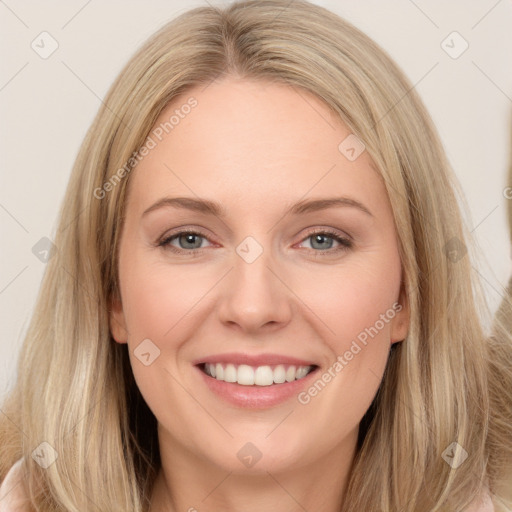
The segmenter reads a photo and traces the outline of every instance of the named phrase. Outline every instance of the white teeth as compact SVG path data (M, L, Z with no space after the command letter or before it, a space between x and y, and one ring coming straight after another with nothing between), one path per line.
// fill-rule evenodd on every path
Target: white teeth
M245 385L254 385L255 381L254 380L254 371L251 366L245 365L239 365L237 373L237 380L238 384Z
M286 372L286 376L285 377L287 382L291 382L291 381L295 380L296 376L296 371L295 366L290 366Z
M273 384L281 384L285 382L290 382L304 378L312 370L313 366L297 366L292 365L287 368L283 365L278 365L273 367L266 365L265 366L253 367L244 364L237 366L232 364L210 363L204 364L204 372L217 380L244 385L251 386L255 385L260 386L269 386Z
M268 366L259 366L254 373L254 384L261 386L268 386L273 384L273 370Z
M237 381L237 371L236 367L232 364L228 364L225 369L224 374L224 380L227 382L233 383Z
M286 371L284 366L282 365L278 365L274 370L274 379L273 379L275 383L284 383L286 380Z
M306 376L308 372L308 369L305 367L299 367L296 372L296 378L299 379L300 379Z

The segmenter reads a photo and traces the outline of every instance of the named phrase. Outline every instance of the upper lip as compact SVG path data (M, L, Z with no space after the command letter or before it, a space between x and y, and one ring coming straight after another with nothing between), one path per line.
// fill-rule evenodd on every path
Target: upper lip
M265 353L256 355L252 355L244 353L227 353L223 354L217 354L201 358L193 361L194 366L206 363L212 363L210 364L221 363L239 365L243 364L251 366L279 365L312 366L317 366L313 362L298 358L279 354L275 354Z

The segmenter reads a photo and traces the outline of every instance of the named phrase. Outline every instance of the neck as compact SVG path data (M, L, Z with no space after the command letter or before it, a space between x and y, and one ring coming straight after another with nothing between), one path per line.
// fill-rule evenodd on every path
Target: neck
M263 466L257 471L255 465L249 472L220 467L190 451L185 447L171 439L168 433L163 433L159 425L159 435L162 464L155 483L151 503L151 512L236 512L242 510L246 512L259 512L263 510L279 510L289 512L304 512L304 510L321 510L325 512L340 512L351 466L355 453L357 438L357 430L349 435L341 444L309 462L279 471Z

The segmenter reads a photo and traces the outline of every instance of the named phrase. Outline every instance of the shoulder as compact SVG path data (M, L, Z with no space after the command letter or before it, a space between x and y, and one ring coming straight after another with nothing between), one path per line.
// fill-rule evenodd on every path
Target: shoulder
M23 477L22 466L23 458L21 458L11 467L3 481L0 484L0 512L29 512L32 510L28 503L27 497L23 485Z
M489 492L486 489L478 498L471 503L470 507L465 510L465 512L496 512Z

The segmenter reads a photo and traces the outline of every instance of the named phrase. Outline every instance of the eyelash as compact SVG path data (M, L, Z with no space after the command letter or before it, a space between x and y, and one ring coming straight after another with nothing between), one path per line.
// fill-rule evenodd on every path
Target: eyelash
M327 229L322 229L310 233L301 240L303 241L316 235L328 235L328 238L332 238L340 244L340 247L333 249L320 250L310 249L319 256L330 255L343 251L346 251L353 248L353 242L347 238L341 237L337 232ZM164 238L157 243L157 246L162 247L178 254L184 254L186 253L191 256L198 255L202 252L202 248L187 250L177 248L169 244L172 240L186 234L192 234L207 239L209 238L199 231L193 230L183 230Z

